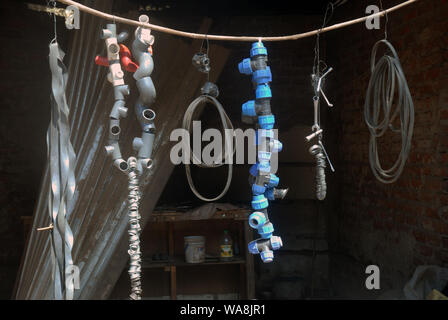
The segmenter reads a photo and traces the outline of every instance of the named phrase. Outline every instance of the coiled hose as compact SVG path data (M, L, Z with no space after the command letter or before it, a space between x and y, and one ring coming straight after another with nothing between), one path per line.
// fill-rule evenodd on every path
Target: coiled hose
M223 130L231 129L233 133L233 126L223 107L218 100L211 96L205 94L200 96L193 101L191 103L185 112L182 125L184 129L190 132L192 120L197 107L201 104L209 102L215 106L219 114L222 124ZM188 183L193 193L200 199L207 202L217 201L223 197L227 192L231 184L233 169L232 161L229 161L228 166L228 171L226 184L222 192L214 198L206 198L199 193L195 187L191 175L191 171L189 161L185 162L185 169ZM203 168L214 168L222 166L225 162L225 161L218 163L207 164L198 159L192 150L190 152L190 159L196 165ZM225 160L228 150L230 150L231 146L227 138L225 141L225 152L221 160Z
M365 121L370 132L369 153L369 160L372 171L376 178L380 181L387 184L395 182L398 179L402 172L410 151L414 124L414 104L397 54L394 48L386 39L377 42L372 49L371 60L371 76L367 90L364 108L364 113ZM385 134L388 128L392 129L395 132L399 131L401 135L402 143L399 155L392 167L388 169L383 169L380 162L378 152L377 139ZM385 54L375 64L376 53L378 48L381 43L385 43L391 52L392 56ZM399 114L400 120L400 130L393 129L392 123ZM392 108L394 102L395 88L397 88L397 100L395 109ZM380 119L380 113L383 113L383 119Z

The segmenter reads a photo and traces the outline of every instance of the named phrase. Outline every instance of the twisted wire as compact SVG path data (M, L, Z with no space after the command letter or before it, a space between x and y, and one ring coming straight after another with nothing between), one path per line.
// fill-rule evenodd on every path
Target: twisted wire
M141 286L141 261L140 238L141 226L140 226L139 203L140 199L139 182L136 159L131 157L128 161L130 163L128 175L128 201L129 209L128 213L129 221L129 228L128 232L129 236L129 248L128 252L130 259L128 274L129 274L131 283L131 290L130 299L135 300L140 300L142 291Z

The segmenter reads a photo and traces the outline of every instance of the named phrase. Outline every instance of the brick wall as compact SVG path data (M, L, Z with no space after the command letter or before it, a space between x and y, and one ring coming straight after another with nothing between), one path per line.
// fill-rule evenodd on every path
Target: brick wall
M364 288L365 268L368 264L377 264L382 272L383 288L401 288L405 281L409 279L417 265L428 264L448 266L448 83L447 75L448 59L447 15L448 4L445 0L419 2L389 15L388 38L396 49L401 61L415 105L415 125L411 152L403 173L396 183L385 185L376 180L371 171L368 160L369 133L364 121L363 112L365 97L370 71L370 52L375 42L383 37L383 31L368 31L363 23L332 33L328 45L337 80L331 90L337 96L335 105L339 113L338 137L339 149L337 168L340 187L340 203L338 214L331 219L331 246L335 254L331 264L333 279L340 291L347 287L344 283L353 283L352 289L361 294L368 294ZM380 154L383 167L390 167L399 152L401 138L396 134L389 134L380 140ZM340 19L361 16L369 1L363 1L349 7L344 13L335 16ZM398 1L384 4L389 7ZM341 39L347 39L342 46Z

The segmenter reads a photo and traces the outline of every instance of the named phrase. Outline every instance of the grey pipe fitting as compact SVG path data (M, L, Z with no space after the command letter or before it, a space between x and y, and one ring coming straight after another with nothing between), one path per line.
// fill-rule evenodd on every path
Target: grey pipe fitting
M107 24L106 27L106 29L102 29L101 33L100 34L100 38L102 39L106 39L117 36L116 35L116 25L114 24Z
M147 132L143 132L141 138L135 137L133 143L134 150L138 151L138 158L141 159L147 158L151 158L152 148L153 150L153 144L155 136L154 133Z
M153 59L148 50L146 46L146 52L142 52L136 51L136 46L133 45L133 54L136 59L139 63L139 67L133 76L135 80L139 80L150 75L153 71L154 66ZM134 55L134 52L138 52L136 53Z
M111 156L114 161L114 166L118 168L120 170L124 172L128 169L128 166L126 161L122 159L122 157L119 146L118 141L114 141L116 142L113 142L109 145L105 147L105 148L107 155Z
M116 119L125 118L127 115L127 110L128 110L125 106L125 101L123 100L116 100L110 114L110 118L115 120Z
M148 106L152 105L155 101L156 97L156 92L152 79L148 76L146 76L136 81L136 84L140 94L138 98L138 102L143 105ZM139 69L137 70L140 70L140 66Z
M118 146L118 141L113 141L107 146L105 148L107 155L111 156L113 160L120 159L122 158L119 145Z
M117 41L120 43L124 42L128 37L129 36L128 32L124 31L120 33L117 37Z
M203 95L207 95L217 98L219 94L219 90L216 84L215 84L211 82L206 82L201 88L201 92Z
M120 85L114 87L114 96L115 100L124 100L126 95L129 95L130 91L129 92L129 87L126 85Z
M116 167L123 172L127 171L128 169L128 164L125 160L121 159L116 159L114 162L114 166Z
M151 155L152 153L154 138L154 133L150 132L143 132L141 138L137 137L133 139L133 149L138 152L138 160L139 164L138 169L140 171L145 168L149 169L152 165Z
M155 126L154 121L156 115L154 111L151 109L142 109L142 106L137 104L138 107L141 111L137 113L137 117L141 125L143 131L146 132L152 132L152 134L155 130Z
M110 119L110 127L109 136L109 140L114 141L118 141L121 130L120 125L120 120L116 119Z
M150 29L138 27L135 32L135 38L132 44L132 49L133 55L139 63L139 67L133 76L135 80L139 80L145 77L149 77L153 70L153 60L151 55L148 51L149 46L154 42L154 37L150 35ZM149 18L145 15L141 15L138 19L142 22L148 22Z

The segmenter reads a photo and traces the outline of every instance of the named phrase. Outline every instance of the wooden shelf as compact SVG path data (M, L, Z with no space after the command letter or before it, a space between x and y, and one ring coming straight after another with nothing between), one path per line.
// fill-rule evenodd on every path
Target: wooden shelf
M236 257L231 261L226 261L212 260L206 261L202 263L187 263L183 257L175 257L174 259L166 261L154 261L142 260L142 268L146 269L155 268L162 268L174 266L178 267L183 266L201 266L218 265L241 264L245 264L246 260L241 257Z
M181 286L181 291L188 287L190 291L199 291L201 284L201 268L190 268L199 266L206 267L211 266L206 272L207 276L214 272L218 274L221 270L216 271L213 266L222 266L225 278L232 274L240 279L238 295L247 299L253 299L255 290L253 255L248 252L246 244L253 240L253 231L247 222L251 209L242 207L231 210L217 210L207 217L196 215L192 211L188 213L169 208L158 208L150 215L149 228L153 227L159 234L154 233L148 234L149 238L146 243L152 243L152 248L148 248L146 252L147 259L143 258L142 263L142 269L149 273L160 272L160 269L169 273L169 293L172 300L176 299L178 292L178 273L183 277L179 282ZM241 249L239 256L235 256L232 261L220 261L214 250L208 251L210 255L206 255L206 260L202 263L186 263L182 250L178 250L183 243L182 237L191 232L195 233L201 230L198 226L206 227L209 223L219 227L207 243L209 248L218 248L217 234L221 234L225 226L231 226L238 239L238 244ZM162 261L153 260L149 257L158 252L165 252L170 259ZM216 287L216 282L203 283L207 293L211 292L210 288L214 286L215 290L220 291ZM187 283L185 279L192 280L188 277L184 278L186 274L193 274L196 280ZM203 230L204 235L211 236L209 230ZM162 239L161 234L166 234L166 242ZM220 278L213 277L214 281ZM218 288L223 288L222 283Z
M183 212L178 212L170 210L161 210L156 208L149 218L151 222L166 222L189 221L206 220L225 219L229 219L243 221L247 219L251 212L251 209L242 208L230 210L217 210L210 218L191 217L187 215Z

